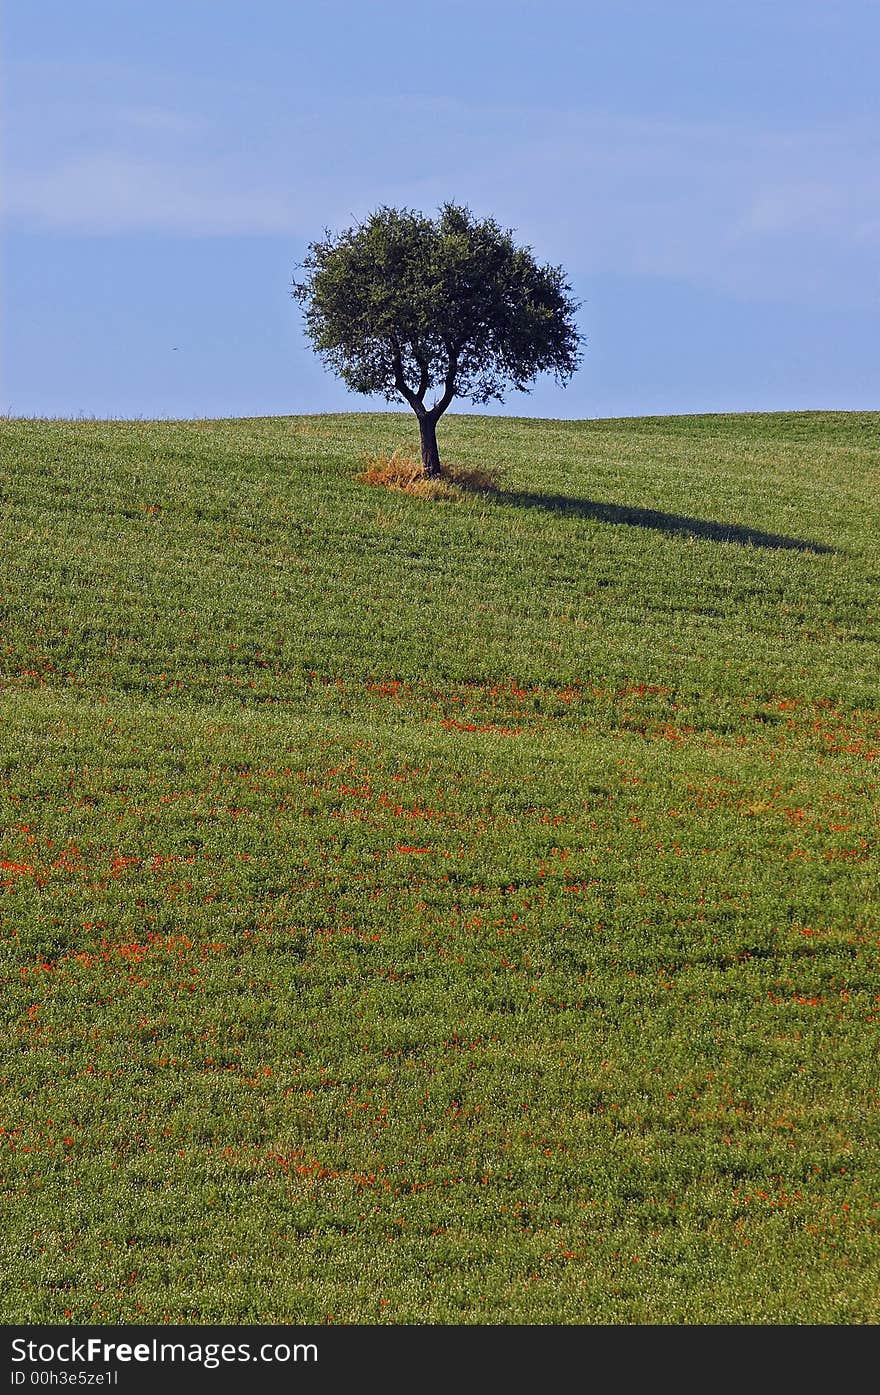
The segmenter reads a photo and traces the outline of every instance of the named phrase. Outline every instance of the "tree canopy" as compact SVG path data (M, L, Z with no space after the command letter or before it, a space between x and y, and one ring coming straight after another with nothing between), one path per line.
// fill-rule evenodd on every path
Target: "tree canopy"
M468 208L447 202L434 219L410 209L379 208L361 224L311 244L302 265L305 278L294 282L293 294L303 308L307 335L324 363L354 391L407 401L419 420L424 465L429 475L440 472L435 430L437 420L457 396L478 404L502 400L507 389L527 390L540 372L551 372L561 384L567 382L579 364L582 341L574 319L578 307L561 267L538 265L529 247L516 247L511 231L502 229L493 219L476 219Z

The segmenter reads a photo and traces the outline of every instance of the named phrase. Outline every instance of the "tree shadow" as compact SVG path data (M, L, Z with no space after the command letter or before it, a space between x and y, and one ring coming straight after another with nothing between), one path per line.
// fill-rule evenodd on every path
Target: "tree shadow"
M625 506L554 494L542 494L496 489L491 490L491 497L499 503L519 508L533 508L565 516L587 519L600 522L652 529L674 536L685 536L760 548L791 550L815 554L835 553L838 549L826 544L768 532L738 524L718 522L632 506Z

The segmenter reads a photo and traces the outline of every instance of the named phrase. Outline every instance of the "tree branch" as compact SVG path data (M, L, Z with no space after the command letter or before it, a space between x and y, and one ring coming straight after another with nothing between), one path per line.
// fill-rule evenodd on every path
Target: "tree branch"
M415 392L408 386L404 377L401 351L399 343L392 339L392 365L395 387L411 407L418 417L425 415L423 402L424 392L428 383L422 389L420 381L420 394ZM426 377L424 366L422 368L422 379Z
M449 347L449 360L444 382L444 390L442 396L433 405L428 414L435 422L446 410L455 396L455 382L458 366L458 354L455 348Z
M425 394L429 385L429 374L427 361L422 354L418 353L414 348L413 355L420 370L420 377L419 386L415 394L419 401L423 403Z

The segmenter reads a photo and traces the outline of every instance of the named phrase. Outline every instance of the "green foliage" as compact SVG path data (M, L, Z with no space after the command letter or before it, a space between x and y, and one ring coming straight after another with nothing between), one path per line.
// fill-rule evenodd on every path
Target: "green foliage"
M549 371L564 383L577 368L580 337L574 325L575 305L561 268L538 265L529 248L516 248L511 235L491 219L478 220L465 208L446 203L435 220L413 211L381 207L360 225L311 245L303 266L307 274L292 290L304 309L307 332L326 365L356 392L422 404L428 389L437 389L444 409L455 396L476 403L500 400L509 385L524 391L539 373Z
M354 478L363 455L406 447L408 418L388 414L226 422L3 422L0 954L3 1011L0 1317L20 1322L877 1323L880 1317L878 1096L878 645L877 414L811 414L579 423L451 417L450 452L462 466L504 467L504 489L440 503L374 491Z

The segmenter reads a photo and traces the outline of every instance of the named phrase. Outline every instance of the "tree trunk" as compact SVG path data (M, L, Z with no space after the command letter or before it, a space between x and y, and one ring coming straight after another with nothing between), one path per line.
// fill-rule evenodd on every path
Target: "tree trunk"
M427 413L419 419L421 446L421 456L426 476L430 478L438 478L440 474L440 460L436 437L436 419Z

